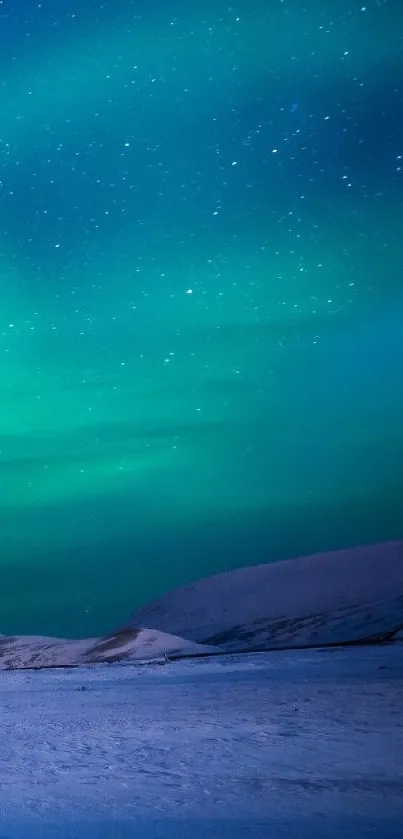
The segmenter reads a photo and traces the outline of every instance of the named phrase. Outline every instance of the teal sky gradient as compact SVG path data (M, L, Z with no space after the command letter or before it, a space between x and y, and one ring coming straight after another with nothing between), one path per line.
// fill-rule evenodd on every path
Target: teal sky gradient
M17 2L0 4L0 569L0 631L84 635L109 631L142 603L195 578L229 568L403 535L403 284L402 280L403 74L403 11L399 2L254 2L247 4L164 2Z

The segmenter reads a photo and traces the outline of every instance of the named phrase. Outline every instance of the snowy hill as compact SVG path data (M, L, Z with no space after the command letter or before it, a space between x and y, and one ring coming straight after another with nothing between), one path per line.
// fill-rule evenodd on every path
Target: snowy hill
M71 666L110 662L131 662L157 659L167 655L179 653L183 656L191 656L197 653L210 651L210 648L158 631L130 629L121 631L107 637L76 640L29 636L12 637L0 636L0 669L38 668Z
M229 651L241 651L377 641L392 637L403 628L403 541L394 542L333 552L230 571L213 576L176 590L134 614L131 621L138 626L147 626L205 644L212 644Z
M403 541L334 552L235 570L210 577L176 590L136 613L127 626L108 637L77 640L40 637L0 637L0 669L59 667L101 663L147 661L165 657L191 657L206 653L239 652L356 643L368 643L393 639L402 640L403 624Z

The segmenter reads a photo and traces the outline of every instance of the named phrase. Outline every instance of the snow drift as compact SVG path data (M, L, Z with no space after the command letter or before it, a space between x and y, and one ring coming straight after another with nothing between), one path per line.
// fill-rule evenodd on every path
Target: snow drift
M403 627L403 541L389 543L338 551L224 572L175 590L133 615L131 624L150 627L175 634L194 642L216 646L229 652L352 643L367 643L392 639Z

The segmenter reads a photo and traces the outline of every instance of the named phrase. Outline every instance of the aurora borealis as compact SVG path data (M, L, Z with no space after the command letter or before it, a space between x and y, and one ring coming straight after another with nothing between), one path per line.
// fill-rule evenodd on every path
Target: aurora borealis
M400 1L308 0L256 0L246 4L150 0L84 0L1 0L0 5L0 568L0 631L79 636L108 631L139 606L175 586L219 570L403 535L403 116L403 12Z

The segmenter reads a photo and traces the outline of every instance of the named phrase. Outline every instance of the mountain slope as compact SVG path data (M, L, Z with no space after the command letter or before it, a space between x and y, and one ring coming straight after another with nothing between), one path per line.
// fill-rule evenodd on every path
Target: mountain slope
M87 665L99 663L148 661L166 656L181 657L210 653L237 652L401 640L403 636L403 541L333 552L241 569L216 575L176 590L136 613L127 626L107 637L76 640L40 637L0 637L0 669L36 668Z
M229 651L366 642L384 640L398 632L403 626L403 541L344 550L245 568L219 574L178 589L135 613L131 621L138 626L146 626L179 635L194 642L217 645Z

